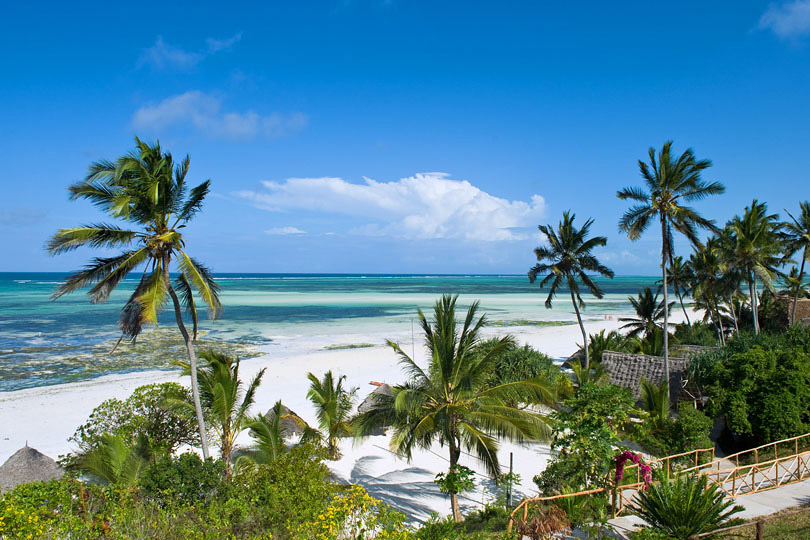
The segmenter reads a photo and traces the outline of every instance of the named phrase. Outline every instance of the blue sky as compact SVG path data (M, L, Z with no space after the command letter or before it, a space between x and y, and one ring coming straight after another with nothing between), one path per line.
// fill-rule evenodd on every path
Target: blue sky
M715 163L704 178L725 182L727 194L696 205L706 215L724 222L757 196L782 215L807 196L810 129L810 0L779 2L590 2L443 2L338 0L320 2L210 3L188 2L127 5L71 3L6 5L0 62L0 157L3 161L0 233L5 245L0 271L73 270L92 256L88 250L50 259L41 247L55 229L103 218L85 202L68 202L65 186L82 177L91 160L116 157L132 148L133 136L159 141L176 155L191 154L191 181L213 180L211 200L186 234L190 250L220 272L525 272L532 264L538 223L556 222L566 208L595 219L594 231L610 239L599 257L621 274L656 274L660 240L653 230L635 244L620 235L616 222L627 205L615 198L616 189L640 183L636 161L668 139Z

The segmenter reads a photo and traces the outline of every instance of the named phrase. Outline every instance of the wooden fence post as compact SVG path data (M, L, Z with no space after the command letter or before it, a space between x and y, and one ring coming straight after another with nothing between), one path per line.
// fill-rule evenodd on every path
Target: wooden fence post
M758 520L756 523L756 539L759 540L763 540L764 538L764 531L763 533L764 525L764 520Z

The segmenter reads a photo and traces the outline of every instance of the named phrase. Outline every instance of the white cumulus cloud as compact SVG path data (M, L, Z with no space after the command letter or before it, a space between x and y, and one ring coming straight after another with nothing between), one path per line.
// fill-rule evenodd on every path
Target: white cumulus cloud
M264 231L269 235L303 235L307 232L292 226L286 226L282 227L272 228Z
M545 201L540 195L534 195L527 201L512 201L492 195L463 180L451 179L446 173L422 173L395 181L381 182L366 178L363 184L354 184L337 177L309 178L290 178L282 182L263 181L263 190L238 192L237 195L250 201L258 207L272 211L304 210L352 216L358 224L349 229L350 234L399 237L413 239L456 239L480 241L504 241L526 239L545 213Z
M175 126L192 127L212 137L234 139L251 139L259 136L276 137L304 129L308 120L305 114L299 113L284 115L277 113L263 115L251 110L240 112L222 110L222 103L220 99L200 91L193 90L181 94L169 97L158 103L144 105L133 114L132 124L135 129L160 130Z
M229 49L242 39L242 32L223 40L207 38L205 49L198 51L188 51L165 42L162 36L158 36L152 46L143 50L138 61L138 67L147 64L159 69L173 68L182 70L189 69L200 63L203 59L212 54Z
M779 4L771 4L759 20L759 27L762 29L769 29L775 33L779 38L786 39L797 38L810 32L810 0L794 0Z

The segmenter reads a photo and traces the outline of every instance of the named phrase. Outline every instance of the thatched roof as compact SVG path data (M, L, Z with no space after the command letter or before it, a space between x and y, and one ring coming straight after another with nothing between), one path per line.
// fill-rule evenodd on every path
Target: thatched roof
M304 432L304 427L305 423L298 414L283 405L281 407L281 416L280 425L283 437L297 436L300 435ZM273 409L271 409L265 414L265 419L269 422L273 423L275 414Z
M0 468L0 493L9 491L19 484L41 481L45 481L57 478L61 478L64 474L64 470L52 459L36 450L26 445L10 457Z
M381 395L386 396L393 396L393 390L391 386L387 384L383 384L378 386L370 393L358 407L358 413L362 414L372 409L376 403L377 397Z
M665 379L664 357L609 351L604 351L602 357L602 365L609 374L609 383L630 389L637 400L641 397L641 380L644 379L658 385ZM680 357L670 357L670 373L668 378L670 386L670 395L675 400L680 392L682 373L689 365L691 359Z

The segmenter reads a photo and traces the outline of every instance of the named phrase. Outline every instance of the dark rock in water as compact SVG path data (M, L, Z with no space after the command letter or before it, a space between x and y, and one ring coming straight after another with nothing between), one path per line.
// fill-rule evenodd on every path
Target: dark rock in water
M33 448L26 445L10 457L0 468L0 493L9 491L19 484L35 482L61 478L64 474L64 470L52 459Z

